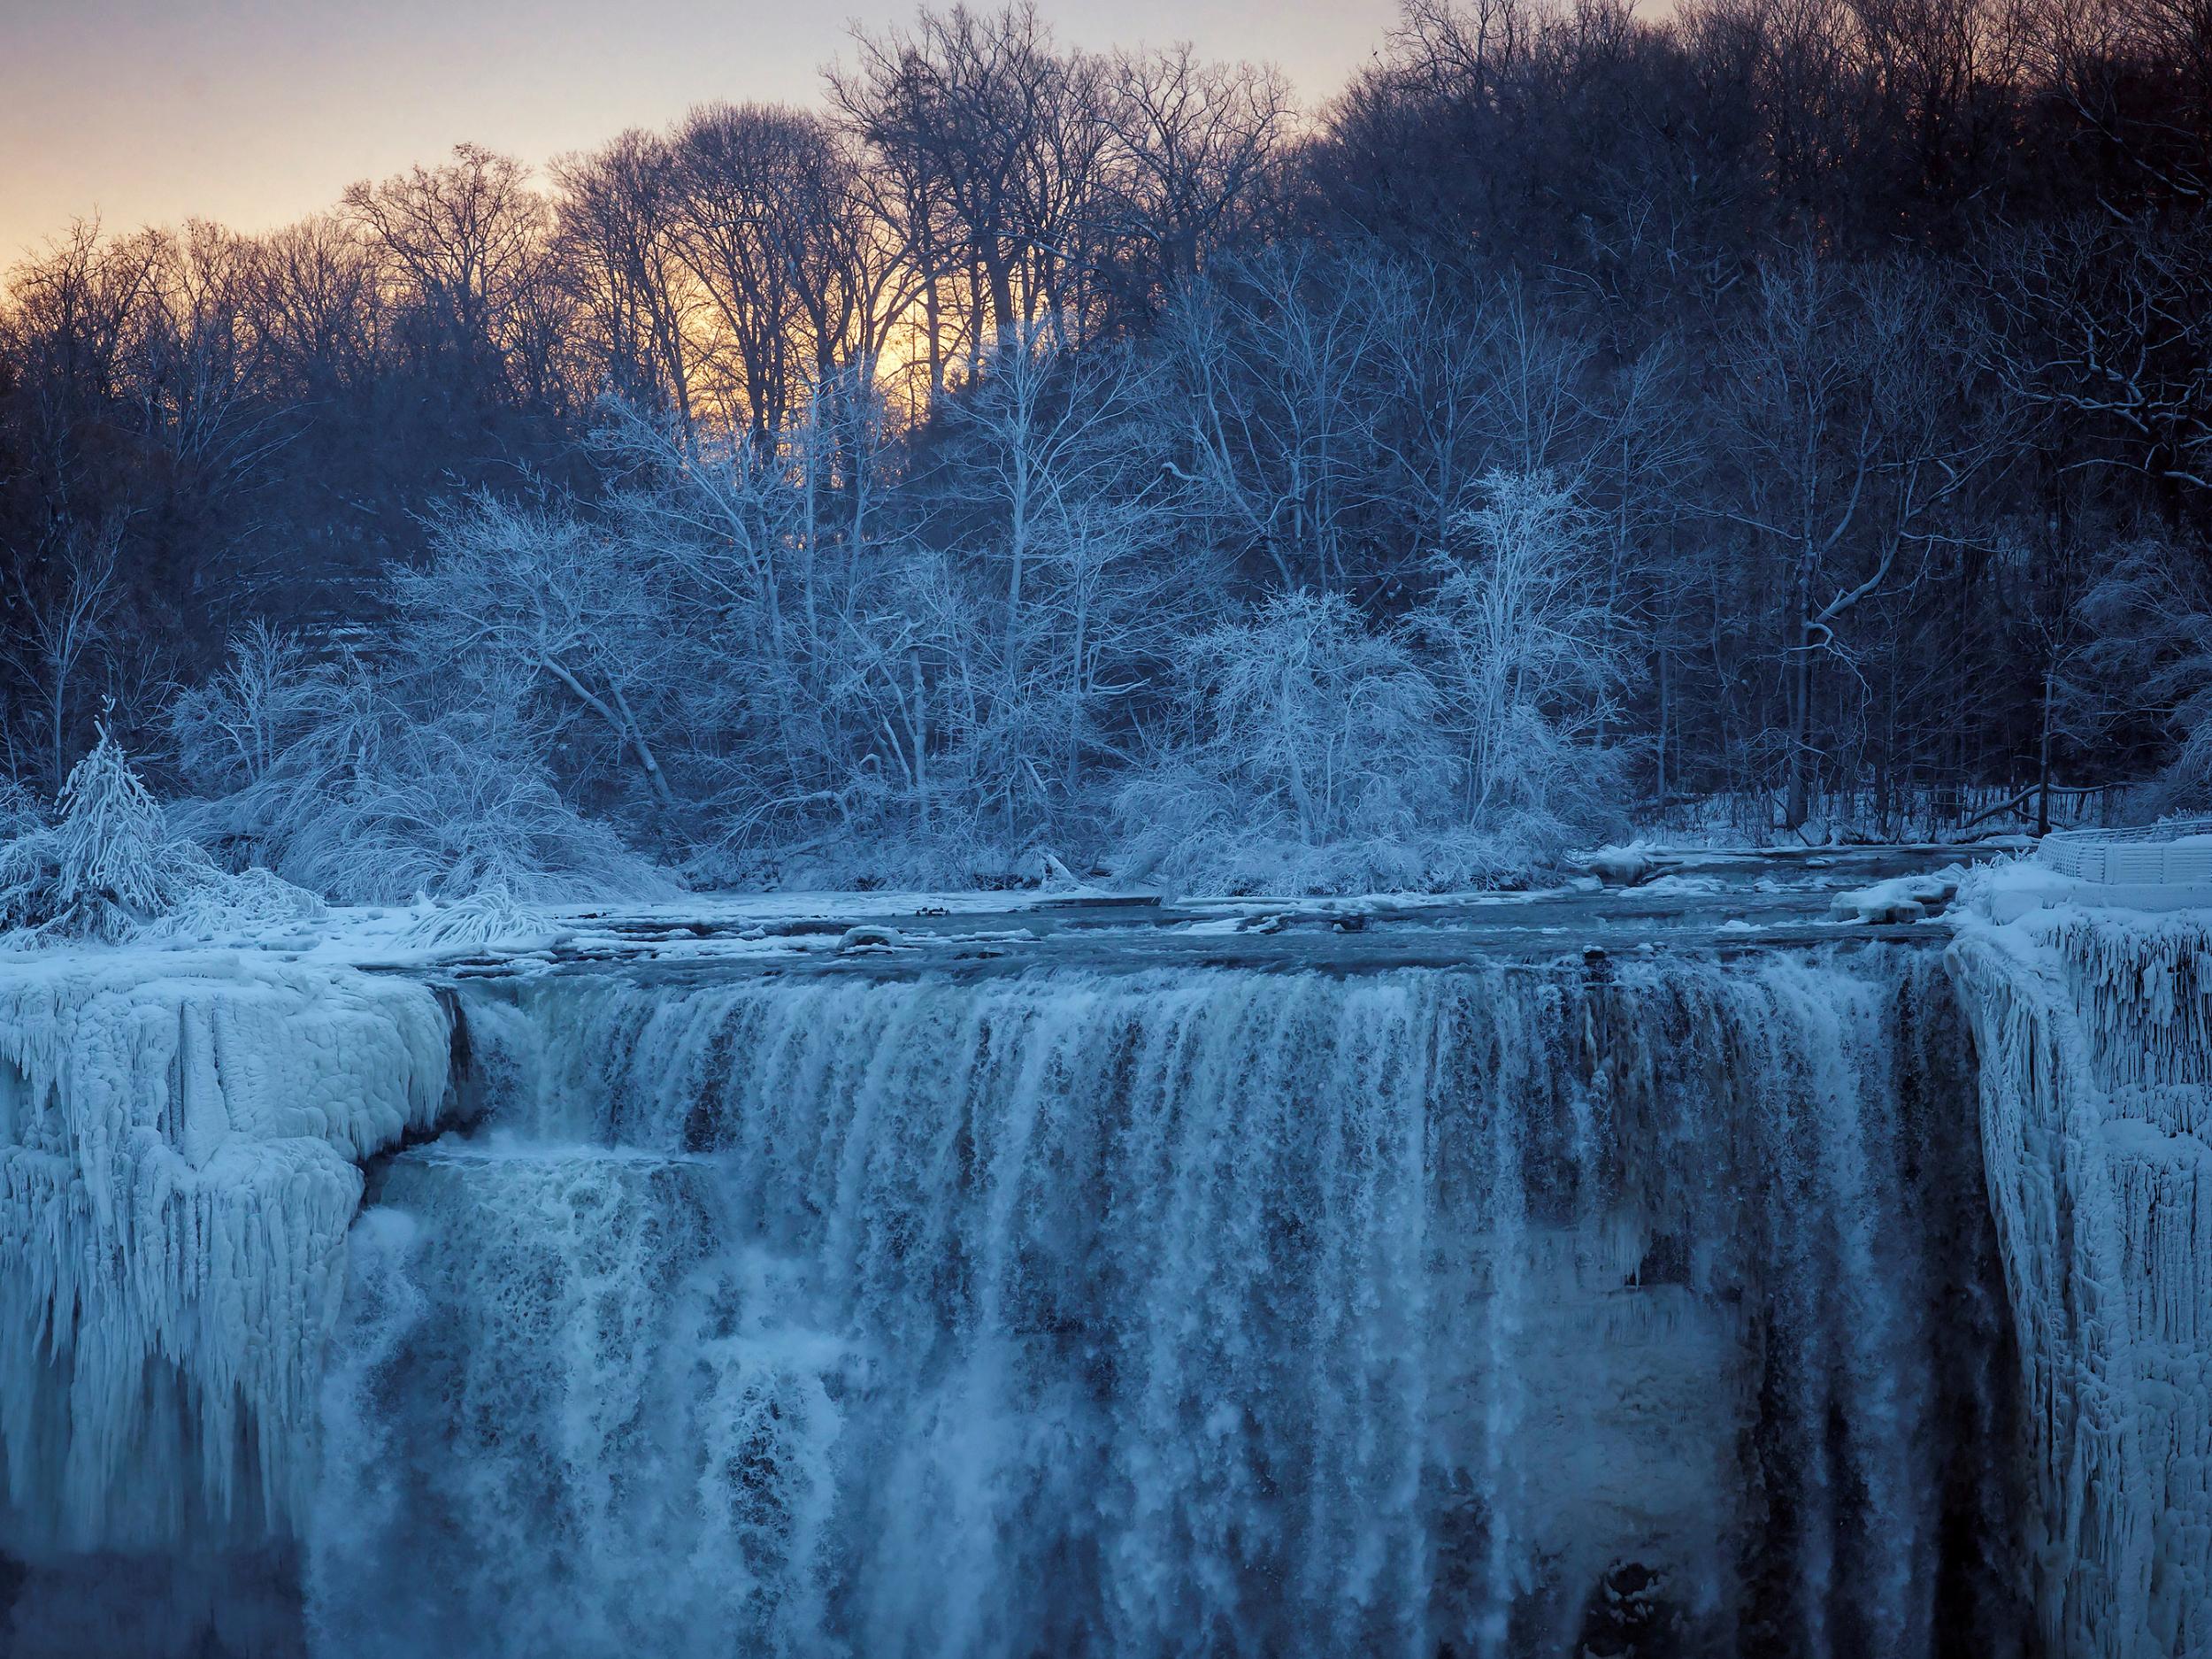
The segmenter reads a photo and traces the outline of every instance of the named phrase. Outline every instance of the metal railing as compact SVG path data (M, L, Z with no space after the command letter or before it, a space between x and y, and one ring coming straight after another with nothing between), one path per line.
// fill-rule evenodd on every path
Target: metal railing
M2192 818L2135 829L2055 831L2042 839L2037 852L2037 861L2062 874L2087 881L2156 885L2212 885L2212 818Z

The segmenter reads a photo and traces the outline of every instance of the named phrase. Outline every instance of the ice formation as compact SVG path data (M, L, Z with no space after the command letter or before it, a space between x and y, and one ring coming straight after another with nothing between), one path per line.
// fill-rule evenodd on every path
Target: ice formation
M446 1088L448 1021L427 987L351 972L219 958L97 952L0 968L0 1553L26 1563L90 1552L173 1553L263 1546L289 1537L305 1511L314 1477L314 1416L324 1343L338 1316L346 1236L363 1190L359 1160L433 1123Z
M2212 1655L2212 932L2201 915L2157 918L2065 909L2039 911L2003 927L1970 927L1951 948L1982 1057L1981 1121L1986 1170L2020 1344L2034 1485L2027 1511L2040 1625L2052 1651L2070 1659Z
M1329 974L1227 970L920 972L891 953L787 975L570 973L463 987L473 1133L403 1152L373 1181L324 1394L327 1468L309 1531L309 1623L330 1655L1148 1655L1992 1654L2007 1653L2004 1331L1951 993L1934 953L1880 946L1835 953Z

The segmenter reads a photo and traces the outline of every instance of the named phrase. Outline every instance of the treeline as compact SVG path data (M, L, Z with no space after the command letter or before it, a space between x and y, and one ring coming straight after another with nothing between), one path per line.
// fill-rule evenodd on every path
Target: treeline
M1310 112L1266 69L1061 48L1031 11L933 13L856 44L806 107L711 107L530 173L480 150L349 190L331 214L270 235L74 228L9 274L0 332L0 772L50 795L104 722L197 805L200 833L333 891L373 848L391 886L612 867L624 842L715 878L994 879L1058 856L1239 883L1451 880L1506 875L1571 840L1717 800L1763 826L1956 824L2011 797L2033 818L2066 786L2139 784L2145 810L2202 795L2212 488L2212 9L2187 0L1696 0L1653 22L1617 4L1414 0L1370 67Z

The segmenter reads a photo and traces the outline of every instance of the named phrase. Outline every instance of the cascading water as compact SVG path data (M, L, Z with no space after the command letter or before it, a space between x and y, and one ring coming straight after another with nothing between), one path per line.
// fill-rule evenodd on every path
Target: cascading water
M1991 1655L2019 1651L2008 1485L2013 1361L1979 1170L1968 1043L1933 953L1879 946L1809 956L1669 956L1339 974L1232 971L747 974L678 982L573 972L466 987L470 1133L400 1153L373 1175L323 1390L324 1476L305 1528L310 1642L327 1655Z

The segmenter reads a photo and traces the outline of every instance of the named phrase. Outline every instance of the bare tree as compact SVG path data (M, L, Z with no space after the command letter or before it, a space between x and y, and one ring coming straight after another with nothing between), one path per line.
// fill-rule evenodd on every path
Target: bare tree
M1731 396L1724 419L1740 492L1724 502L1722 512L1753 533L1778 557L1781 603L1780 653L1787 707L1785 823L1793 828L1807 818L1815 777L1816 665L1825 660L1850 669L1854 659L1845 631L1870 600L1921 584L1946 536L1937 519L1993 453L1987 432L1955 416L1962 355L1946 336L1934 295L1914 273L1894 266L1844 272L1801 250L1773 261L1763 274L1758 303L1723 345Z
M1147 289L1156 303L1199 273L1235 230L1245 203L1279 161L1291 117L1290 90L1272 70L1200 63L1184 44L1166 51L1115 54L1106 73L1102 119L1110 140L1107 158L1112 232L1141 250Z
M913 31L856 35L858 65L831 76L831 97L864 142L902 180L918 241L949 265L954 292L967 296L971 349L980 352L988 332L1025 325L1084 326L1099 260L1092 241L1109 129L1102 113L1103 70L1094 59L1061 54L1033 4L1025 0L994 13L923 12ZM950 232L954 245L936 253L939 229Z
M671 146L651 134L632 129L591 154L562 158L551 169L559 191L556 213L562 265L596 333L606 386L618 398L667 413L687 428L694 414L695 316L698 295L682 260L679 241L680 194Z
M473 145L462 144L445 166L413 168L380 184L356 183L344 193L344 209L365 230L385 261L384 281L422 321L431 349L447 354L476 391L502 397L524 393L545 396L557 345L557 319L549 314L550 213L545 199L531 188L522 164Z
M78 726L88 672L106 648L119 596L116 579L120 526L108 526L91 530L72 529L60 558L61 581L42 594L19 587L19 634L10 656L21 681L32 687L43 737L43 759L50 789L58 790L69 773L71 738Z

